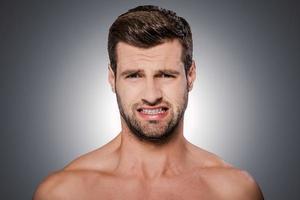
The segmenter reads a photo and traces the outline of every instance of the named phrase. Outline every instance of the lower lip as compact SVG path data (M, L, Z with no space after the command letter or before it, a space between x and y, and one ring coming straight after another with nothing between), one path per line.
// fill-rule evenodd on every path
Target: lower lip
M138 112L139 116L141 116L143 119L148 120L160 120L166 117L168 113L168 109L167 111L161 113L155 114L147 114L142 112Z

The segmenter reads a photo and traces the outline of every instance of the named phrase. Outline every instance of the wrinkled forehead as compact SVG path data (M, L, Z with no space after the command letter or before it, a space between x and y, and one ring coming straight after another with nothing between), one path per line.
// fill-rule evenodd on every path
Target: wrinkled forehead
M117 62L118 70L121 70L122 68L135 67L150 67L148 66L157 67L183 67L182 56L182 46L178 40L171 40L155 46L148 48L142 48L134 46L128 44L123 42L119 42L116 48L117 58Z

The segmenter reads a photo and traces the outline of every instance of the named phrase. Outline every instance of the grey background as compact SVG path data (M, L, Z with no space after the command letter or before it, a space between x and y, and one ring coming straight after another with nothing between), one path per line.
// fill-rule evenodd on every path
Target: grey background
M108 142L120 131L118 112L114 96L107 83L107 68L108 58L106 50L107 34L110 25L118 15L137 5L146 4L155 4L175 11L188 20L192 28L194 39L194 55L197 66L197 80L193 91L191 92L189 106L186 113L185 135L193 143L217 154L230 163L251 173L261 187L266 199L297 199L300 174L299 148L300 128L299 124L300 48L300 16L299 1L131 1L110 1L106 2L96 1L0 1L0 11L1 105L1 126L0 155L1 199L30 199L38 183L49 173L60 169L73 159Z

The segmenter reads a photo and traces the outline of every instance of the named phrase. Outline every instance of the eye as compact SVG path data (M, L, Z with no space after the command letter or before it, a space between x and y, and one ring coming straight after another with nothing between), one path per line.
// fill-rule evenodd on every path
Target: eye
M164 73L163 72L160 76L163 78L175 78L175 76L170 74Z
M129 79L135 78L139 78L142 76L138 73L131 73L133 74L128 74L130 75L126 76L126 78L131 78Z

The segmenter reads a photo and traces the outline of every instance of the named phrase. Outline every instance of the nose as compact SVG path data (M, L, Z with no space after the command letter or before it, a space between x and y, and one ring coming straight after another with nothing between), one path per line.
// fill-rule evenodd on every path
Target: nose
M162 92L160 87L153 79L149 79L148 81L147 79L146 85L143 92L142 99L143 102L151 106L153 106L160 103L162 100Z

